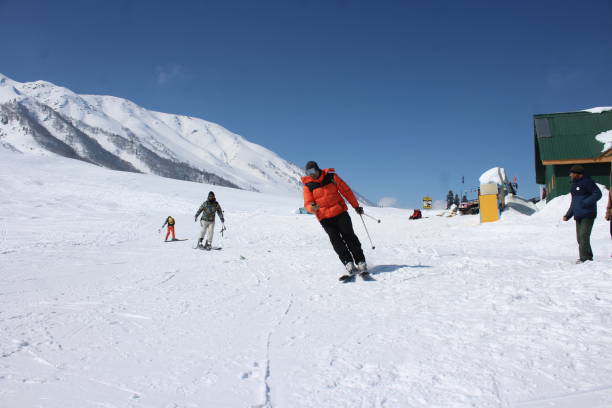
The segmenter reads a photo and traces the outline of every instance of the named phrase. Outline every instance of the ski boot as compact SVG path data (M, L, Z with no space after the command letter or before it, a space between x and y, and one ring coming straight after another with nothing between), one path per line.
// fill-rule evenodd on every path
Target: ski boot
M347 282L354 281L355 274L358 272L353 262L350 261L345 264L345 266L347 273L341 276L339 279L342 282Z
M374 280L371 276L368 270L367 265L365 261L364 261L357 263L357 271L362 279L367 281Z

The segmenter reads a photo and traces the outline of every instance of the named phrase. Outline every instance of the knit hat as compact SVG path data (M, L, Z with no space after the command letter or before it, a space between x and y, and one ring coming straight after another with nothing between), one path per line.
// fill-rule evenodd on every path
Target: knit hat
M315 161L308 161L305 166L305 170L307 170L313 168L318 171L320 171L320 169L318 165Z
M570 173L581 174L583 174L585 169L583 169L585 168L581 165L575 164L577 165L573 165L570 169Z

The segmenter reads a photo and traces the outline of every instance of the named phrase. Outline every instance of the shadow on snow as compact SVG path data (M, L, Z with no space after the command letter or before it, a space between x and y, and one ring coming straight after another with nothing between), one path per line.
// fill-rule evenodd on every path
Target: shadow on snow
M370 274L374 275L384 273L390 273L405 268L430 268L433 266L418 264L420 265L378 265L370 269Z

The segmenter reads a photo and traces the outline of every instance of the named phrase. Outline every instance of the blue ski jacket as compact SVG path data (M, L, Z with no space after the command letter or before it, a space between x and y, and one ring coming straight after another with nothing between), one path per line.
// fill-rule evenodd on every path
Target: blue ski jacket
M589 176L585 175L580 179L573 181L571 185L571 193L572 199L570 207L565 216L569 219L573 217L577 220L585 218L596 218L597 213L596 202L602 197L602 193L593 180Z

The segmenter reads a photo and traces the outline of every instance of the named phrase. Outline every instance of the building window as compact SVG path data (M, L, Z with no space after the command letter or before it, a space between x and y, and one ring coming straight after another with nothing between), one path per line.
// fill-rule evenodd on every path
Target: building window
M552 137L550 130L549 122L547 118L536 118L535 121L536 133L538 138L545 138Z

